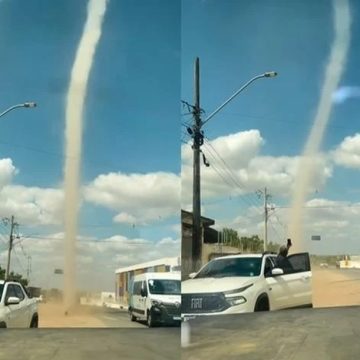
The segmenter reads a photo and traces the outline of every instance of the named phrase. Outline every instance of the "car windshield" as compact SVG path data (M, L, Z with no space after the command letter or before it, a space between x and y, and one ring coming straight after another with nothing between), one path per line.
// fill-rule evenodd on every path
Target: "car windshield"
M148 282L150 294L169 295L180 295L181 293L181 284L180 280L166 279L150 279Z
M247 277L259 276L260 275L262 259L259 257L238 257L240 258L217 259L210 261L194 278L201 278L212 277L216 278L225 277L232 277L236 276Z

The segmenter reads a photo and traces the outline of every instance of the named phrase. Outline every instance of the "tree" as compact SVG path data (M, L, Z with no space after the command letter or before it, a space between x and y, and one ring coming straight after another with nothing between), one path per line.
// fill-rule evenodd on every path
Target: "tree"
M233 229L229 228L224 228L222 231L222 241L224 245L226 245L238 248L241 252L248 253L262 253L264 248L264 240L260 239L258 235L246 236L239 237L239 235L237 231ZM268 242L267 247L267 251L274 252L278 252L280 245L272 242Z
M28 284L28 279L24 278L23 277L21 274L15 273L12 270L9 275L9 280L15 281L20 283L24 286L26 287ZM6 271L0 267L0 279L3 280L5 279L5 273Z

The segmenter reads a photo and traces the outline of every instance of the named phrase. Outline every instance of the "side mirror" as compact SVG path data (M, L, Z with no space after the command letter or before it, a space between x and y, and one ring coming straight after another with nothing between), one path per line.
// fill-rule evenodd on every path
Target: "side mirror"
M190 279L193 279L196 275L198 273L193 272L195 273L191 273L188 275Z
M6 305L16 305L20 303L20 299L17 297L9 297L7 301L6 300Z
M271 271L272 276L277 276L285 274L283 273L285 272L281 269L279 268L276 268L272 269L272 273Z

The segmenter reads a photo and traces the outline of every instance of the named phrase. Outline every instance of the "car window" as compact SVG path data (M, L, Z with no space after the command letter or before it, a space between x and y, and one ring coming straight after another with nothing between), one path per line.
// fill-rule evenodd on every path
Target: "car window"
M143 281L141 286L141 290L142 288L145 292L145 294L143 295L147 296L147 288L146 283L147 282Z
M267 276L271 274L271 271L274 267L274 265L270 258L268 258L270 257L266 258L265 262L264 271L264 275Z
M138 281L134 282L133 290L133 294L136 295L140 295L141 291L141 286L142 282Z
M228 257L230 258L224 258L212 260L199 271L195 278L201 278L212 277L216 278L227 277L236 277L234 276L248 277L259 276L261 271L262 261L262 257L244 257L234 258Z
M297 254L289 255L287 258L292 267L292 273L305 272L309 271L311 270L310 261L308 253L299 253L301 254Z
M20 300L20 301L24 300L25 296L23 292L23 291L19 285L14 285L13 284L16 295L16 298L17 296Z
M5 301L6 301L11 297L17 297L16 291L15 290L14 285L10 284L9 284L7 288L6 293Z
M4 288L4 284L0 284L0 301L1 301L3 293Z
M157 294L176 295L180 295L181 293L181 284L180 280L170 279L150 279L148 282L150 294Z

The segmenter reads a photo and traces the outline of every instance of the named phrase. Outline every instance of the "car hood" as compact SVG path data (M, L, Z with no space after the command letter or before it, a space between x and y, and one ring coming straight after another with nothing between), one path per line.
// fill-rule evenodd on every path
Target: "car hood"
M221 292L233 290L252 284L259 278L257 277L225 277L221 278L205 278L193 279L187 280L182 282L182 294L197 293L208 293Z
M154 300L165 303L168 303L173 304L178 302L179 304L181 301L181 295L163 295L153 294L152 296L151 294L151 299Z

